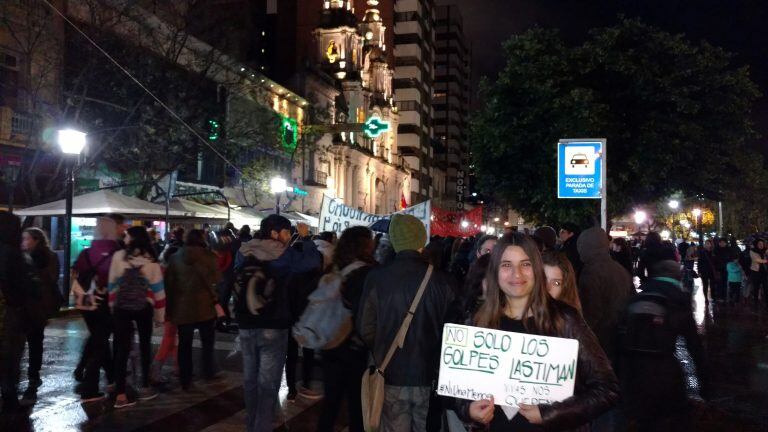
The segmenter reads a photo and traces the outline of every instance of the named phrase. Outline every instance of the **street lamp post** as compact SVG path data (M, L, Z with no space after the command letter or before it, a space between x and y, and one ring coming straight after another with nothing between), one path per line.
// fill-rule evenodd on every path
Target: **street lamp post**
M696 209L693 209L692 213L696 218L698 235L699 237L699 244L703 249L704 235L703 237L702 224L702 210L698 208L694 208Z
M71 256L71 231L72 213L74 189L74 171L76 159L80 154L86 143L86 134L82 132L70 129L58 130L58 143L62 151L69 160L67 161L65 206L65 241L63 283L64 300L68 303L71 282L70 278Z
M641 210L636 210L634 216L634 220L637 226L638 231L640 231L642 226L643 222L645 222L647 218L647 215L645 211ZM648 230L650 233L650 221L648 224Z
M272 178L270 183L271 191L275 195L276 203L275 208L276 214L280 215L280 202L281 194L286 191L287 183L285 179L277 177Z

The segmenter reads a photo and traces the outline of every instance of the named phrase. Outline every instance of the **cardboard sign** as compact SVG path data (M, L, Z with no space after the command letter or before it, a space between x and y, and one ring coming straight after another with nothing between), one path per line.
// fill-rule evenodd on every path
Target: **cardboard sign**
M462 325L446 324L443 331L438 388L438 394L457 398L474 400L487 399L492 395L497 405L516 407L521 403L536 405L561 401L573 395L579 345L577 340L501 331Z
M339 200L324 195L320 213L319 226L319 232L328 231L332 231L340 234L346 229L353 226L369 226L378 220L391 218L391 214L385 215L375 215L345 205ZM421 220L429 234L430 230L430 224L431 208L430 201L426 201L395 213L400 214L410 214Z

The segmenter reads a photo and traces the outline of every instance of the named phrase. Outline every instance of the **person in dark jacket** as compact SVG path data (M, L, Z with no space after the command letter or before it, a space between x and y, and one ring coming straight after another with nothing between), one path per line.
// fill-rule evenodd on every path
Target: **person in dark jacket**
M641 432L681 431L692 430L691 412L688 404L687 387L681 363L676 357L676 342L679 336L685 338L686 346L695 364L702 397L708 398L708 367L702 343L697 331L691 304L691 295L682 288L680 266L675 260L674 247L661 245L646 249L649 277L641 286L642 295L655 294L663 299L665 313L654 320L660 331L645 329L642 335L642 344L635 344L628 335L634 334L630 331L622 338L620 360L620 371L625 409L629 418L637 423L637 429ZM622 318L622 327L626 327L632 306L631 302ZM649 335L654 335L653 341L649 341Z
M259 233L260 237L243 244L236 258L235 268L236 274L247 267L261 263L272 277L274 291L272 312L268 314L252 314L242 302L236 302L235 312L243 355L244 385L247 432L272 431L274 414L283 369L285 365L289 331L292 321L290 311L287 281L293 272L300 273L321 267L322 259L309 235L309 226L298 224L298 232L303 241L303 249L299 251L288 246L292 236L290 221L281 215L270 215L262 220ZM236 283L236 291L241 292L246 288Z
M21 227L20 220L14 215L4 211L0 211L0 294L0 352L0 394L3 400L2 413L14 413L20 409L17 386L19 381L21 359L23 354L26 332L29 327L27 305L28 292L33 282L30 276L31 269L26 262L20 249L21 239Z
M495 406L492 400L467 401L463 400L457 403L458 413L461 418L481 424L491 431L554 431L579 428L588 429L589 422L616 404L619 398L618 381L605 354L601 348L595 336L575 309L549 296L541 255L533 239L521 233L514 233L503 236L493 251L489 270L486 277L487 291L486 301L474 317L473 326L523 333L553 336L578 340L577 373L573 396L559 402L536 405L519 404L519 413L509 421L500 408Z
M454 281L450 275L434 270L421 300L416 310L402 348L397 351L385 371L385 397L381 421L382 431L396 431L407 430L424 431L426 427L432 381L435 377L443 325L451 316L452 312L458 315L460 306L454 303ZM363 341L371 349L375 363L380 366L403 321L427 271L429 265L420 252L428 241L425 226L412 215L394 214L389 225L389 238L397 254L391 263L372 270L366 279L360 311L357 320L357 328Z
M363 432L363 425L361 399L361 378L367 366L368 352L359 335L354 330L345 342L337 347L322 352L322 362L325 394L317 430L321 432L330 432L335 430L334 426L343 400L346 399L348 411L348 428L350 432ZM369 228L359 226L346 229L342 234L336 245L333 258L333 266L343 278L341 293L344 304L352 313L353 320L357 317L360 300L366 278L375 263L373 234Z
M605 231L598 227L594 227L586 230L579 235L578 246L579 253L583 263L582 272L578 280L579 297L581 301L585 320L597 337L608 358L614 361L616 357L615 342L619 317L630 296L634 293L634 288L631 275L618 263L611 258L609 252L609 241Z
M579 254L577 246L578 237L580 236L581 231L577 225L572 223L564 223L559 232L560 246L560 250L565 253L572 265L576 273L577 278L579 277L582 267L582 261Z
M712 290L712 299L716 301L724 301L727 291L727 265L733 258L733 250L729 247L726 238L717 238L717 245L714 250L712 256L715 269L716 270L715 285Z
M286 378L288 389L287 400L293 402L300 393L302 397L309 399L318 399L322 398L322 393L313 390L311 384L315 362L315 350L304 347L301 348L302 358L301 376L303 384L299 385L297 377L300 347L293 337L289 337L286 364ZM318 244L318 239L312 241L318 249L317 253L321 258L321 265L308 271L302 272L292 272L286 283L289 288L289 299L292 320L298 320L308 304L308 297L317 287L318 281L322 275L323 266L325 259ZM297 242L290 246L301 253L305 243Z
M35 273L40 283L42 302L35 305L41 309L39 313L49 319L54 316L61 304L61 294L58 287L59 271L59 263L57 255L50 249L47 237L41 229L32 227L25 229L22 235L22 249L30 260ZM27 342L29 349L29 364L27 373L29 384L28 388L21 402L33 403L36 399L36 389L42 385L40 374L42 364L44 332L47 320L42 325L30 329L27 333Z
M178 353L181 386L185 391L189 390L192 379L192 342L195 329L199 331L202 347L203 377L210 379L215 375L214 362L215 321L217 314L216 307L218 300L215 287L221 278L221 274L217 268L216 255L208 249L205 234L202 230L191 230L187 235L184 248L172 256L165 273L166 307L168 320L177 326L179 338Z
M542 252L546 251L555 250L558 236L556 232L553 227L547 226L543 226L536 229L533 234L534 239L538 239L541 243L542 248Z
M709 303L709 292L714 280L716 271L714 265L712 253L713 253L713 244L711 240L705 240L703 249L699 252L698 267L698 271L702 284L702 289L705 301L705 303Z
M647 277L647 266L645 256L645 251L650 248L657 247L663 243L661 236L658 232L652 231L647 234L647 235L642 244L642 247L639 254L636 273L642 283Z
M633 260L631 248L625 238L618 237L612 240L611 245L611 250L610 254L613 259L624 267L631 274L633 274Z

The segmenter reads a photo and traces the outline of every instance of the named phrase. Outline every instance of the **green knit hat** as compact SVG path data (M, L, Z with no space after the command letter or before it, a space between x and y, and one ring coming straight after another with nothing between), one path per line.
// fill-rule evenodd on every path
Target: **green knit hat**
M425 246L427 239L427 235L425 227L421 221L412 215L404 214L394 214L391 218L389 226L389 236L391 244L396 252L407 250L419 250Z

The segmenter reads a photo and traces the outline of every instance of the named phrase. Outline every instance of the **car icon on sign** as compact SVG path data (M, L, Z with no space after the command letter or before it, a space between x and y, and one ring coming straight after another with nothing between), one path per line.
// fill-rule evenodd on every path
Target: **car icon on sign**
M576 165L581 165L585 167L589 166L589 160L587 156L584 154L578 153L573 155L570 161L572 168L576 168Z

